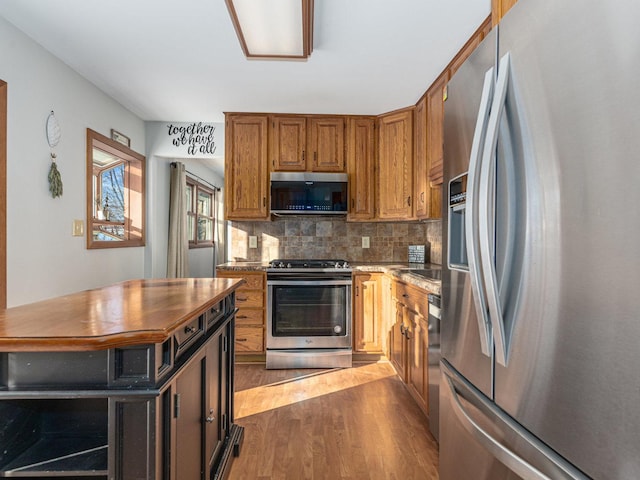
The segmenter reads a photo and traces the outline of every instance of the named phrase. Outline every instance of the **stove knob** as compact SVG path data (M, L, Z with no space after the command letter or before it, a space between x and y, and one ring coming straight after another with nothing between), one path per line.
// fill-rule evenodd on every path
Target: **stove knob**
M292 268L292 267L291 263L287 263L286 268Z
M284 268L285 266L283 262L279 262L278 266L277 264L278 268Z
M340 262L336 262L334 268L338 269L342 267L341 266Z
M348 268L349 266L349 265L347 261L344 261L342 265L342 268Z

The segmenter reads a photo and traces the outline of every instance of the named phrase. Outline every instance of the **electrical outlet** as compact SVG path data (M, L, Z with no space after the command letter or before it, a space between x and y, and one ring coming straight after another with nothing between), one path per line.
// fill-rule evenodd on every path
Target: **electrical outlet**
M249 236L249 248L253 249L257 248L257 236Z
M72 235L75 236L83 236L84 234L84 224L83 220L73 220L73 224Z
M367 249L370 248L370 237L366 236L362 237L362 247L363 249Z

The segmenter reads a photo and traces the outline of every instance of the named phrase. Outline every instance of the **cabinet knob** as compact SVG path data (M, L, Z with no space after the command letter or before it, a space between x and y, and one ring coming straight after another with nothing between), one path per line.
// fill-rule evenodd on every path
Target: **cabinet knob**
M215 421L215 417L211 415L206 417L206 422L209 423L213 423Z

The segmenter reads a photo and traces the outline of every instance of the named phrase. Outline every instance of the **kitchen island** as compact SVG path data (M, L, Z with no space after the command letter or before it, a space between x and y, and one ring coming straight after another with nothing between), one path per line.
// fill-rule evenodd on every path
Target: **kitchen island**
M130 281L0 311L0 477L32 477L127 479L181 479L224 478L234 455L239 453L244 429L233 423L233 386L235 291L243 281L228 279L157 279Z

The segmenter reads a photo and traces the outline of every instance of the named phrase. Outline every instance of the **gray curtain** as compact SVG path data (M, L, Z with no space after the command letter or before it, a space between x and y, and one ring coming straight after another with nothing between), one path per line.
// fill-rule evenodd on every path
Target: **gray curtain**
M189 246L188 242L187 225L186 184L186 175L185 164L178 162L171 163L170 186L169 227L167 265L167 278L180 278L187 277L189 273L188 262L188 254Z

